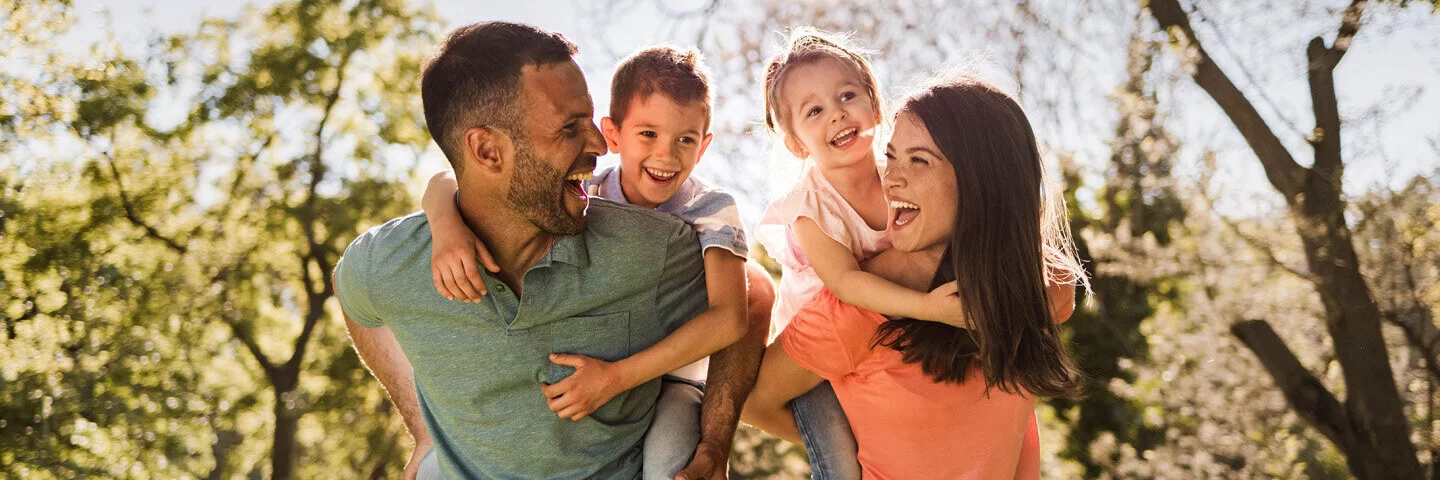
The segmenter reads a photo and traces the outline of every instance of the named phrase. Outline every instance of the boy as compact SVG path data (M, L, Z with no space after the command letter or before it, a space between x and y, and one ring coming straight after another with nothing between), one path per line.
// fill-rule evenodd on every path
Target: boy
M764 270L746 264L748 249L734 200L728 193L712 188L689 176L711 141L709 79L697 52L662 46L643 49L622 61L613 77L610 115L600 122L608 149L620 155L621 164L584 181L587 194L675 215L694 227L703 252L708 309L651 347L614 362L558 352L551 356L554 363L575 368L575 373L561 381L541 387L551 409L561 417L578 421L620 393L663 374L662 391L644 447L644 477L670 479L689 461L700 438L699 411L709 355L739 340L756 321L767 326L773 297ZM447 171L433 177L422 202L435 237L432 259L436 288L450 300L479 301L485 293L476 265L476 258L492 271L498 270L485 248L464 225L453 202L454 180ZM747 278L758 285L747 290Z

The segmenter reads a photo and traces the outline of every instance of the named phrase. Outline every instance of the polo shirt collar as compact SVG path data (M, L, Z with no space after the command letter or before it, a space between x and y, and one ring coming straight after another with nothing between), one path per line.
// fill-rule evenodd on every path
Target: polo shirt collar
M556 236L550 251L534 267L550 266L554 262L566 263L582 269L586 268L591 264L587 246L582 233L575 235Z

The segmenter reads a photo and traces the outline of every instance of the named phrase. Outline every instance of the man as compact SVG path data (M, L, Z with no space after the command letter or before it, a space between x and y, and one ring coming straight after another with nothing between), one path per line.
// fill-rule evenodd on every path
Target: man
M593 120L593 106L581 72L573 60L576 48L562 36L524 25L495 22L465 26L452 33L422 73L422 98L429 129L457 173L459 188L456 200L465 222L488 247L500 271L483 273L488 294L478 303L449 302L431 287L429 227L420 213L395 219L356 238L336 268L336 288L358 353L389 392L417 445L405 472L410 478L424 465L436 465L445 478L637 478L641 442L651 418L660 383L654 380L618 396L578 422L559 417L548 409L542 386L558 382L574 370L551 362L550 353L573 353L615 362L656 342L707 307L701 259L693 231L675 217L598 200L592 203L579 184L593 173L596 158L607 151ZM764 326L751 326L752 335L715 355L710 366L710 386L702 416L702 443L682 478L722 478L740 407L754 380Z

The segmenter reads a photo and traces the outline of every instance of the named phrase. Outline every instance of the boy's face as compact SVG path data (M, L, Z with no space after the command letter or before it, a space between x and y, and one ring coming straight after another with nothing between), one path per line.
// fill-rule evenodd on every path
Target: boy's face
M610 117L602 118L602 130L609 149L619 154L621 159L620 182L626 200L635 205L653 209L673 197L698 162L712 138L708 132L709 112L702 102L677 103L665 95L657 93L632 99L622 125L616 125Z

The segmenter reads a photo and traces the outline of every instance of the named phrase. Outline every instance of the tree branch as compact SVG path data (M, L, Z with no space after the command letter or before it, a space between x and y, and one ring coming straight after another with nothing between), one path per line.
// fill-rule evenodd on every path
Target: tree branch
M1426 358L1427 369L1436 379L1440 379L1440 365L1436 365L1440 358L1440 328L1436 327L1432 313L1422 305L1401 311L1383 312L1382 316L1386 321L1401 328L1407 340L1418 353Z
M1149 9L1160 25L1182 49L1183 55L1194 65L1191 75L1199 86L1212 97L1240 132L1263 166L1270 183L1293 205L1298 199L1306 170L1298 164L1252 104L1205 51L1195 34L1188 16L1177 0L1150 0Z
M1315 158L1312 173L1335 188L1339 189L1342 164L1340 136L1340 120L1333 73L1358 31L1360 21L1368 0L1355 0L1345 10L1334 46L1327 49L1321 36L1313 38L1306 49L1308 64L1307 70L1313 108L1316 120L1316 128L1310 140L1315 150Z
M1268 323L1262 320L1246 320L1231 325L1231 332L1249 349L1255 354L1274 380L1296 412L1348 455L1357 444L1346 410L1320 381L1303 366Z
M146 236L160 241L166 245L169 249L181 255L185 255L188 249L176 241L162 234L154 227L140 219L133 206L126 192L121 175L116 165L113 157L108 154L102 154L115 181L120 201L127 220L135 226L141 228L146 232Z

